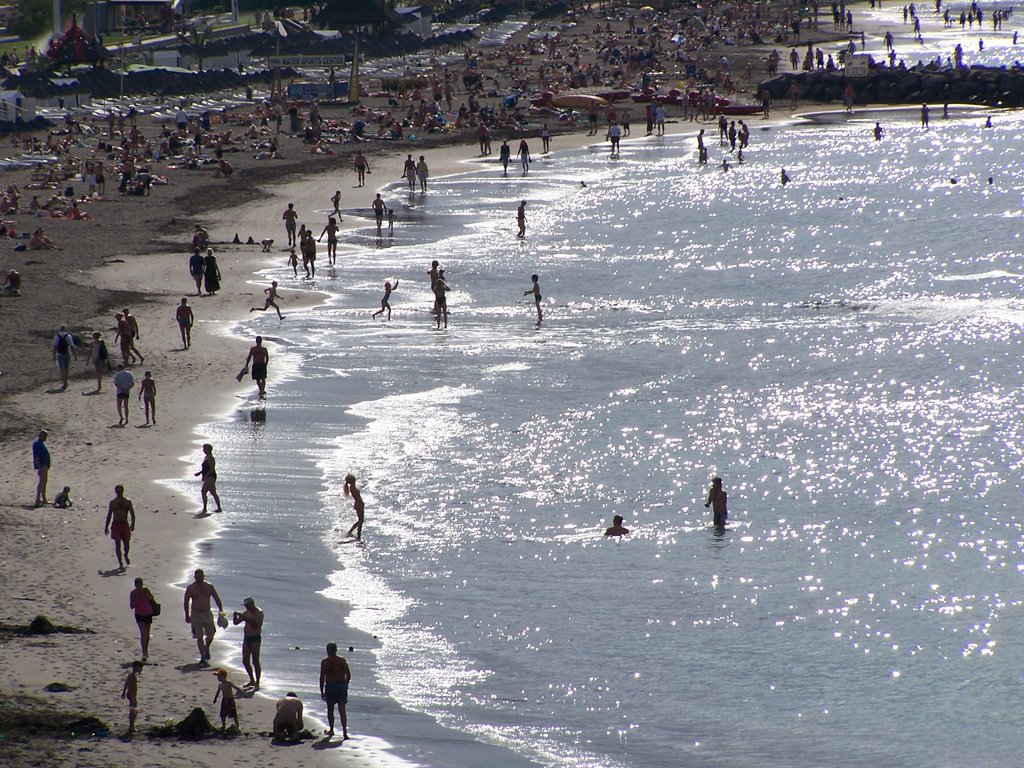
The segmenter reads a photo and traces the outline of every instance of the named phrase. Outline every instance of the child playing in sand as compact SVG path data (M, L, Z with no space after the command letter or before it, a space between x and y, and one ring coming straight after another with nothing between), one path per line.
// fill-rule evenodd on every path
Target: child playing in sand
M70 486L65 486L61 492L59 492L54 501L53 506L56 508L65 509L71 507L73 503L70 497Z
M389 281L384 283L384 295L381 300L381 309L374 313L372 317L375 319L378 315L382 314L386 311L388 320L391 320L391 308L389 303L389 299L392 291L397 289L399 281L398 282L397 278L393 286Z
M130 735L135 733L135 729L138 710L138 700L137 696L138 682L138 676L141 672L144 666L141 661L136 660L132 662L131 670L125 680L121 696L122 699L127 699L129 706L129 727L127 733Z
M234 694L246 695L243 690L227 679L227 670L219 669L216 674L218 681L218 685L213 702L216 703L219 697L221 698L220 717L222 724L222 731L226 729L226 719L231 716L236 728L240 728Z

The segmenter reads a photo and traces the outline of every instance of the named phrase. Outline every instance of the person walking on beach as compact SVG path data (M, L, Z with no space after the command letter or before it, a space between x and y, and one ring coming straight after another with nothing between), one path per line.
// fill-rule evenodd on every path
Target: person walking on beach
M138 322L136 316L131 313L129 308L125 307L122 312L124 323L127 330L127 342L133 360L136 355L139 363L144 363L144 358L142 354L136 347L136 340L140 339L140 331Z
M526 209L527 201L523 200L517 208L516 217L518 228L517 238L525 238L526 232Z
M320 695L327 705L327 712L329 728L326 735L330 737L334 735L334 709L337 704L342 730L342 740L349 738L347 731L347 716L346 709L348 690L351 674L346 658L337 655L337 645L333 642L329 642L326 646L327 656L322 660L320 668Z
M531 275L532 287L524 292L523 296L532 294L534 299L538 323L543 319L541 304L542 299L539 281L539 276L536 274Z
M429 175L429 170L424 156L421 155L416 166L416 175L419 181L420 191L422 193L427 191L427 179Z
M264 397L266 392L266 386L267 372L269 361L269 351L262 344L262 337L257 335L254 346L250 348L245 364L248 367L251 361L251 374L252 378L257 384L260 397Z
M511 155L511 149L506 139L502 144L499 150L499 158L503 168L503 173L504 177L508 177L508 167L510 163Z
M193 474L202 478L201 493L203 507L201 514L206 516L208 507L208 496L212 495L216 505L215 512L220 513L222 509L216 486L217 475L216 470L216 461L213 455L213 446L205 443L202 448L204 455L200 470Z
M380 193L377 193L371 204L375 217L377 234L379 237L381 234L383 218L384 214L388 209L382 198Z
M340 218L340 212L339 205L340 207L341 194L340 190L337 190L331 198L331 202L333 207L333 211L332 212Z
M135 362L134 357L131 352L130 333L127 323L122 312L115 315L115 324L116 330L115 337L115 341L118 345L122 359L122 364L126 367Z
M531 157L528 144L525 138L520 141L517 153L517 157L519 158L523 171L523 175L528 174Z
M540 136L542 141L542 154L548 154L550 151L550 141L551 135L547 122L542 125Z
M125 368L124 364L119 364L117 373L113 376L113 382L116 393L116 401L117 411L119 418L119 426L124 426L128 424L130 396L131 389L135 384L134 376Z
M622 133L622 129L618 124L613 122L608 128L606 138L611 142L611 155L614 157L619 155L619 145Z
M444 277L444 270L440 269L437 278L433 283L432 290L435 297L435 308L436 312L437 328L440 329L442 321L447 329L448 313L446 293L451 290Z
M884 131L879 122L876 122L875 126L873 130L874 140L877 141L881 141Z
M69 382L70 364L72 357L77 360L76 346L73 337L62 324L59 330L55 336L52 345L52 356L58 367L61 384L61 391L66 390Z
M403 176L407 181L410 194L415 192L417 180L416 175L417 164L412 155L408 154L403 166Z
M929 108L926 104L922 104L920 116L921 121L921 125L924 130L928 130L929 126L930 112Z
M716 529L724 529L726 525L728 516L727 507L727 495L723 488L723 482L721 477L716 476L712 480L712 484L704 507L713 507L713 524Z
M156 383L150 371L146 371L143 379L140 384L139 399L143 402L146 421L145 424L149 425L152 418L152 425L156 425Z
M208 248L204 263L204 272L203 272L205 287L208 295L214 295L219 291L221 287L220 283L221 277L217 260L212 248Z
M222 724L222 731L226 731L226 721L229 717L233 720L236 730L240 727L234 693L245 696L245 691L237 686L228 679L228 672L224 669L219 669L216 674L218 685L213 701L214 705L220 697L221 703L219 713Z
M365 513L365 509L361 494L356 486L356 477L352 474L348 474L345 478L343 489L343 493L346 498L351 498L353 502L353 508L356 514L356 521L350 528L345 536L352 537L354 533L357 540L361 540L361 536ZM443 280L439 276L439 282Z
M327 248L328 257L330 266L335 266L339 228L336 220L334 217L329 217L328 221L319 237L318 242L323 238L324 234L328 235Z
M250 312L258 311L263 312L269 308L274 307L280 320L284 318L276 302L278 299L277 289L278 285L277 281L272 281L271 286L263 291L267 294L264 307L260 308L256 307L251 307Z
M205 261L199 248L196 248L190 257L189 262L189 269L190 275L195 283L197 290L197 295L202 295L202 287L204 272Z
M293 246L297 245L296 233L297 229L297 212L295 211L293 203L288 203L287 209L283 213L282 218L285 223L287 238L287 246Z
M131 535L135 528L136 518L135 512L132 502L124 496L124 488L120 484L114 487L115 497L108 503L108 511L105 522L104 534L109 536L114 542L115 551L119 570L124 570L125 565L130 565L129 551Z
M151 631L156 602L150 590L144 586L143 578L139 577L134 580L134 587L129 597L129 607L133 610L135 619L139 632L142 657L142 663L148 662L148 653L151 637Z
M135 733L138 710L138 677L142 672L144 665L141 661L136 660L131 663L131 668L124 682L121 697L127 701L129 706L129 727L126 735L130 736Z
M199 664L203 667L208 666L211 645L216 632L216 627L210 603L211 597L216 603L219 611L223 612L223 604L214 586L205 580L205 575L203 569L197 569L194 573L194 581L185 590L183 604L186 624L190 624L193 636L196 640L200 657Z
M353 163L354 169L357 175L358 187L363 187L365 184L365 175L371 172L368 161L360 149L354 157Z
M399 282L397 278L393 286L390 281L386 281L384 285L384 295L381 300L381 309L372 314L373 319L387 311L387 320L391 320L391 307L389 301L392 291L397 289Z
M37 438L32 444L33 465L37 475L37 485L34 506L38 507L48 504L46 494L48 475L51 465L51 455L45 443L49 434L44 430L38 433Z
M96 392L102 391L102 384L103 374L105 373L109 357L109 352L100 332L94 332L92 335L92 342L90 346L90 360L94 368L97 383Z
M175 315L183 345L183 349L190 349L191 341L191 328L194 322L194 316L192 308L188 306L187 299L183 297L180 302Z
M258 692L260 685L261 673L260 648L262 639L261 634L264 618L264 612L258 608L252 597L245 597L243 601L244 612L234 612L233 621L234 625L243 624L242 655L243 665L249 677L249 682L244 686Z

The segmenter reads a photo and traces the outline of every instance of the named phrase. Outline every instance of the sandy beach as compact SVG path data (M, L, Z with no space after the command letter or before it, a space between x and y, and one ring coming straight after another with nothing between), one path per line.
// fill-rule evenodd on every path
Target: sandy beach
M0 705L40 725L5 728L0 753L12 765L282 766L338 764L372 766L395 762L360 724L358 712L350 712L352 740L306 741L294 748L268 748L275 699L259 696L238 700L242 735L191 742L145 735L150 727L182 719L195 707L203 707L214 721L214 676L198 666L195 646L181 612L182 588L197 542L218 533L217 515L199 517L199 480L191 480L187 495L172 490L160 480L189 480L201 461L199 425L231 410L241 392L252 392L251 379L234 380L252 341L232 335L231 326L261 303L266 283L254 273L286 262L282 213L290 190L314 183L325 208L334 189L342 190L343 227L366 226L370 200L384 182L399 179L405 154L426 154L433 176L462 172L481 163L471 135L369 146L368 157L376 173L356 189L349 144L336 155L311 155L299 137L282 137L282 160L254 160L249 151L230 156L236 173L231 179L214 178L212 170L166 170L170 182L147 197L119 196L110 180L106 199L88 205L93 221L42 220L29 213L2 216L25 232L43 224L61 250L5 252L0 267L22 272L24 296L0 299L0 332L5 340L0 389L5 416L0 425L0 528L1 536L0 655L9 674L0 688ZM142 325L138 346L146 362L132 367L137 382L150 369L157 382L157 425L145 427L135 385L128 425L119 426L109 373L98 393L83 349L72 365L70 386L61 391L51 351L52 337L61 324L86 341L94 330L102 332L115 359L114 313L129 306ZM126 729L127 705L118 697L130 663L140 655L138 635L128 601L133 579L142 576L164 608L154 623L150 657L140 680L139 736L132 740L116 738ZM129 569L120 572L103 521L117 483L122 483L138 514ZM189 241L195 224L208 228L222 275L222 291L197 297L188 271ZM47 430L52 462L47 498L69 485L72 508L34 507L31 444L39 430ZM219 631L212 662L232 669L232 679L240 685L239 630ZM299 280L280 286L285 317L321 300ZM553 152L597 144L605 148L603 122L597 136L582 129L553 137ZM109 736L93 726L73 735L52 727L53 712L66 713L68 721L91 715L108 725ZM26 635L13 631L39 615L86 633ZM191 348L183 350L174 311L185 296L196 316ZM668 134L714 132L714 123L683 122L670 116ZM776 108L771 120L749 119L755 129L791 119L791 112ZM643 139L642 109L633 108L633 141ZM318 233L327 217L302 213L300 220ZM226 611L236 610L244 595L223 594ZM307 700L307 712L323 721L323 703ZM29 173L13 172L2 181L24 185ZM268 254L257 243L266 237L275 241ZM758 62L769 46L747 51ZM65 685L68 692L46 692L53 682ZM540 140L531 136L531 149L539 156ZM323 726L306 723L319 738ZM327 266L322 245L318 265Z

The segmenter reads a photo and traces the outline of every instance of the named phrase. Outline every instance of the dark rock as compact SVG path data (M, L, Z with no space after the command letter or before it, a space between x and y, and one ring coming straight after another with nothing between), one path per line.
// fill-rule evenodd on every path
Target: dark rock
M44 690L51 693L69 692L77 689L62 682L54 682L45 686Z
M34 635L54 634L58 631L57 627L46 617L38 614L28 625L28 633Z

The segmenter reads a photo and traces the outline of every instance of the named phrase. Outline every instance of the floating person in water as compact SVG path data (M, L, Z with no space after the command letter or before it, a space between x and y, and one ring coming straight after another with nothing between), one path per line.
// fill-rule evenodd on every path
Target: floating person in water
M618 537L626 535L630 533L629 529L625 528L623 525L623 518L620 514L613 517L613 524L611 527L607 528L604 535L610 537Z
M361 540L361 536L364 519L364 503L360 493L356 486L356 477L352 474L348 474L345 479L343 490L344 496L353 500L353 506L357 518L355 522L348 531L347 536L352 537L354 533L357 540Z
M723 482L721 477L715 476L712 481L712 485L709 491L705 507L713 507L713 523L716 528L722 529L726 526L728 514L727 509L727 495L723 488Z
M791 179L784 168L781 171L781 176L780 180L782 185L784 186L789 183Z

